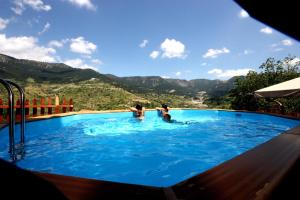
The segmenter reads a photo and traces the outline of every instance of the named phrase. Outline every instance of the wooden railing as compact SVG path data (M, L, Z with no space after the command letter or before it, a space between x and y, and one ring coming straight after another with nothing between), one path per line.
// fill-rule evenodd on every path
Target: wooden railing
M38 101L35 97L31 102L27 99L26 98L25 105L25 114L26 118L29 118L30 116L35 117L39 115L43 115L47 114L51 115L52 114L64 113L73 111L73 102L72 98L67 101L64 97L60 105L56 105L52 104L53 100L51 97L46 98L48 99L42 98ZM8 105L4 105L3 101L0 97L0 123L4 122L5 120L8 121L9 119L9 115L8 117L7 111L9 107ZM16 121L19 121L21 118L21 111L20 100L17 100L16 105L14 106L16 118Z

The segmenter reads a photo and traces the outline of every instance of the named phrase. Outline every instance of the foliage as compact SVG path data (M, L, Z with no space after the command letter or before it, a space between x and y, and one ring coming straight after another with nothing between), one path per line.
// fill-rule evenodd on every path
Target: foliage
M209 108L222 109L231 109L231 104L232 98L227 95L224 96L219 97L215 97L209 98L203 102L205 103L203 104L207 104Z
M22 82L16 82L19 84L25 89L26 98L31 100L37 97L37 99L51 97L53 100L53 105L55 95L59 96L61 101L64 96L66 99L73 98L74 106L74 110L78 111L82 109L95 110L127 109L129 107L133 106L137 103L140 103L147 108L154 108L161 105L161 103L168 103L172 107L197 107L197 104L193 104L190 99L183 96L168 94L163 94L159 95L156 93L138 94L134 94L122 89L107 83L104 83L98 80L90 80L88 81L83 81L75 83L39 83L30 81ZM0 96L7 104L6 92L3 87L0 86ZM14 100L18 99L18 92L15 91L16 96Z
M272 106L272 103L263 99L256 99L254 96L254 92L259 89L292 79L300 76L299 69L300 62L295 62L295 57L289 56L281 60L276 60L273 58L269 58L260 66L261 72L259 73L251 71L247 74L247 76L236 79L234 88L230 92L230 97L232 97L232 101L231 104L233 109L240 109L251 110L264 109ZM295 104L296 98L291 98L287 100L279 100L284 102L284 106L292 112L300 108Z

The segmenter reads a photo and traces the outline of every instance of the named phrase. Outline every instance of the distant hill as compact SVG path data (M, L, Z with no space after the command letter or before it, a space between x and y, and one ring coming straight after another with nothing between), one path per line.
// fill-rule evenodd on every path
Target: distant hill
M90 69L80 69L69 66L62 63L52 63L33 61L34 60L17 59L6 55L0 54L0 78L11 79L22 82L26 81L29 77L38 83L74 83L87 80L96 79L101 82L110 84L116 87L122 88L132 93L146 94L148 93L165 94L180 95L190 97L196 96L198 92L206 91L209 96L221 96L225 94L233 88L235 77L232 78L226 81L216 80L198 79L190 80L190 81L178 79L167 79L157 76L143 76L123 77L119 77L109 74L102 74Z
M198 92L205 91L210 96L222 96L226 94L230 90L233 88L236 77L230 79L225 81L219 80L198 79L190 80L190 81L178 79L165 79L158 76L145 76L123 77L118 77L114 76L114 77L110 75L110 77L114 82L127 90L131 92L142 93L149 93L153 92L167 94L173 94L191 96L191 97L197 95Z
M37 82L44 82L46 81L52 83L66 83L77 82L91 79L92 78L96 78L105 82L111 81L107 77L93 70L89 69L83 69L73 68L69 66L62 63L52 63L33 61L32 60L18 59L1 54L0 55L0 78L9 79L13 79L19 81L24 81L28 78L32 78Z

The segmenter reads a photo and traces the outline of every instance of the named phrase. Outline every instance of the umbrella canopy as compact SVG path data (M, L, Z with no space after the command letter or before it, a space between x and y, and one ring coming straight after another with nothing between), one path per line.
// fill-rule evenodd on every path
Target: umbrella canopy
M277 98L281 97L296 96L300 96L300 77L287 81L274 85L268 87L255 91L255 96L260 97L270 98L274 98L277 97Z

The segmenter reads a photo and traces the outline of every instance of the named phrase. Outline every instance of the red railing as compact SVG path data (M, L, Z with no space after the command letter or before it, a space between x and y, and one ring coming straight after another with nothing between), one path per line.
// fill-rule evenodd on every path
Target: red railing
M31 116L35 117L39 115L43 115L47 114L52 115L54 110L54 114L70 112L73 111L73 102L72 98L67 101L65 97L64 99L63 97L62 104L58 105L54 105L52 104L53 100L51 97L47 97L47 102L45 98L41 98L38 104L38 101L35 97L32 101L32 105L28 99L26 99L25 104L25 115L27 119ZM3 101L0 97L0 123L4 122L4 120L8 121L9 117L7 113L9 107L8 105L4 105ZM14 107L16 116L16 120L19 121L21 118L21 103L19 99L18 99L15 106Z

